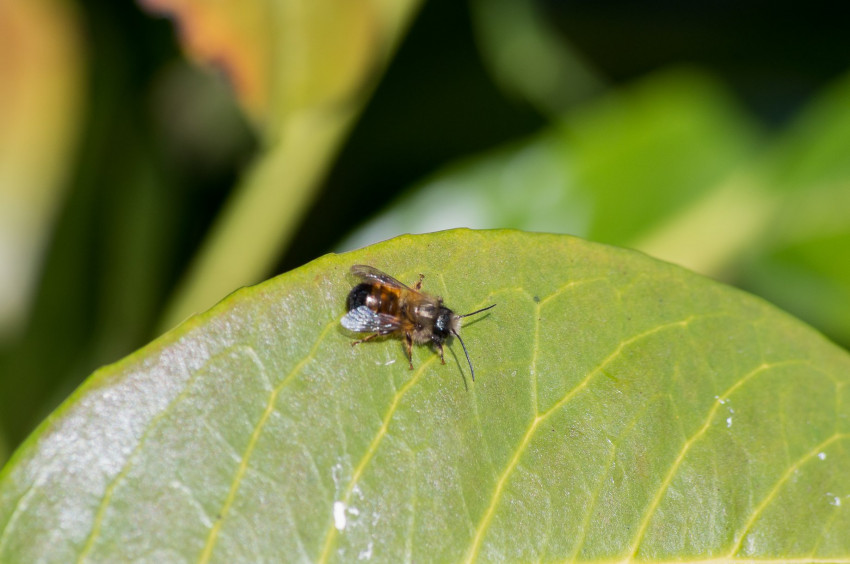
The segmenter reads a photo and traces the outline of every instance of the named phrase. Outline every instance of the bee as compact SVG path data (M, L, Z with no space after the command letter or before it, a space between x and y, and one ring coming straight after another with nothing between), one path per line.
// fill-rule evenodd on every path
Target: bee
M443 343L453 334L461 344L469 364L471 376L474 382L474 371L466 348L459 334L461 319L492 309L496 304L462 315L457 314L443 304L442 299L419 291L425 278L422 274L412 288L373 267L365 265L353 265L350 271L363 281L351 290L347 298L347 314L340 320L343 327L354 332L372 332L373 334L363 339L352 342L352 346L368 341L378 336L395 335L403 337L410 367L412 371L412 344L432 343L439 352L441 361L444 365Z

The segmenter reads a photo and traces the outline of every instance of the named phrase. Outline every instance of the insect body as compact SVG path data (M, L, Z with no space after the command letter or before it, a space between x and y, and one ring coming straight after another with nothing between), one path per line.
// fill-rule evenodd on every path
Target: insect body
M350 291L347 300L348 313L340 320L344 328L356 332L369 332L373 334L363 339L353 342L352 346L383 335L398 335L403 337L410 366L412 370L412 344L432 343L439 350L441 361L444 365L443 344L451 334L457 337L462 346L468 361L473 382L474 372L465 345L459 335L460 319L491 309L495 304L468 314L458 315L444 305L441 298L420 292L423 276L411 288L373 267L364 265L353 265L350 271L363 281Z

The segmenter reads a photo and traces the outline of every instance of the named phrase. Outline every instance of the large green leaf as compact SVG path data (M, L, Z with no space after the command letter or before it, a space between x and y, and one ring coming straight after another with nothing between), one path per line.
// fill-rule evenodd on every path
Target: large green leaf
M850 562L850 410L848 404L850 357L812 330L757 298L642 255L565 236L502 231L454 231L422 236L407 236L348 254L328 256L268 282L238 292L133 355L94 374L16 453L0 477L0 562L70 561L262 561L591 560L690 561L703 559ZM440 294L461 313L495 302L498 307L467 323L463 334L477 372L473 383L459 343L450 343L444 367L430 349L417 347L410 372L400 342L391 339L350 347L351 337L340 326L353 263L370 263L406 281L425 273L425 289Z

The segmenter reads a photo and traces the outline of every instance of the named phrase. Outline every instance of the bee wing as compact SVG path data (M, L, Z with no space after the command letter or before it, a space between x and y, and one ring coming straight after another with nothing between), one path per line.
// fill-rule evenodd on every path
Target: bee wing
M351 268L351 272L358 277L365 279L372 279L393 287L404 289L415 292L416 291L385 273L373 267L366 265L353 265Z
M347 313L341 320L343 327L351 331L358 332L373 332L381 334L388 334L400 329L400 324L398 319L393 316L376 312L365 305L361 305Z

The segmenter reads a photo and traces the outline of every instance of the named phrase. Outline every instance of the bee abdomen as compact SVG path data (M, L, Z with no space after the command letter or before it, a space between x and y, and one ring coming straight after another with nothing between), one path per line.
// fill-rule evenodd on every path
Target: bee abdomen
M362 282L353 288L348 295L347 300L347 310L350 311L364 305L366 305L372 289L371 285Z
M361 283L352 289L347 298L347 308L350 311L364 305L376 312L391 315L399 315L401 304L398 294L391 292L385 291L382 287L367 283Z

